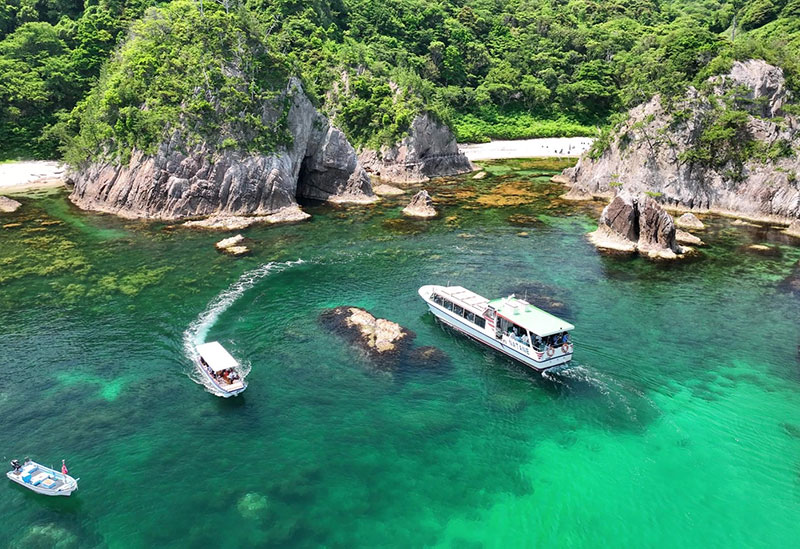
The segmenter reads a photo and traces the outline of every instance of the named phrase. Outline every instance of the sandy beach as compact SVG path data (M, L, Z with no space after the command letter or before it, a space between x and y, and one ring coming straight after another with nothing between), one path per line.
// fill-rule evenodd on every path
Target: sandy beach
M579 156L590 147L594 139L590 137L575 137L571 138L547 138L520 140L500 140L477 144L462 144L458 146L466 155L472 161L518 158Z
M53 187L63 185L63 176L66 166L56 161L20 161L0 164L0 194L16 193L38 188Z

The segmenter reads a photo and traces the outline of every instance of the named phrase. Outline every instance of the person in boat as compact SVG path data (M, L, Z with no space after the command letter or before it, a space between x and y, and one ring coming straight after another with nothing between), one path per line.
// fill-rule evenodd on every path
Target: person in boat
M10 463L14 472L18 474L20 471L22 466L21 465L17 459L13 459Z

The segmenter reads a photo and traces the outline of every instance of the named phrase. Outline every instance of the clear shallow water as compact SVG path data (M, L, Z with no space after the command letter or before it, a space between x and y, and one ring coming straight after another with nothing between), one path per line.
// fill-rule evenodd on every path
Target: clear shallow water
M50 546L55 536L67 547L416 546L469 547L594 546L791 546L800 533L800 309L797 298L778 289L800 252L776 232L712 218L703 237L710 245L697 260L668 264L598 254L583 238L599 212L596 205L562 203L537 163L490 164L491 177L481 182L454 179L427 186L443 207L434 221L406 221L398 213L407 197L368 208L341 209L311 205L312 220L299 225L249 229L254 255L239 260L216 254L212 245L221 236L77 212L59 194L27 202L19 213L2 220L23 225L0 230L0 415L0 447L3 459L29 455L49 464L66 457L82 488L71 498L45 499L9 483L0 487L4 509L0 538L13 546ZM459 283L490 296L515 288L555 297L563 315L575 323L576 368L544 378L439 326L425 311L415 289L431 282ZM320 327L317 316L328 307L358 305L414 330L417 344L438 346L449 359L424 368L402 365L387 371ZM251 368L248 390L237 399L217 399L193 381L186 339L218 339ZM781 249L779 258L746 253L744 245L765 242ZM515 188L534 193L523 205Z

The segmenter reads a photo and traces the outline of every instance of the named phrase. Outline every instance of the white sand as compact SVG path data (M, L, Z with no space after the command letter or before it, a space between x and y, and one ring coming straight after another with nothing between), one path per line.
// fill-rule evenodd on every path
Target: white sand
M488 143L476 144L462 144L458 146L471 161L518 158L549 157L577 157L590 148L594 138L586 137L575 137L573 138L546 138L522 140L492 141Z
M56 161L20 161L0 164L0 189L8 191L16 190L24 188L29 188L40 183L44 185L52 185L62 178L65 170L66 166Z

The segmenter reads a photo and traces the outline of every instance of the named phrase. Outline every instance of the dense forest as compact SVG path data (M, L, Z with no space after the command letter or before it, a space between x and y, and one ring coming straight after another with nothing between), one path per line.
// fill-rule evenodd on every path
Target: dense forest
M728 69L734 59L758 57L784 68L790 87L800 88L800 0L615 0L273 0L86 0L84 4L67 0L0 0L0 140L2 157L58 157L99 144L111 134L130 145L144 146L157 140L159 131L177 117L195 115L218 126L230 123L235 113L252 113L252 102L270 95L289 74L300 77L309 96L357 144L377 144L398 138L420 110L429 111L452 126L460 141L595 133L618 113L659 93L671 98L689 86ZM249 75L250 92L226 85L225 71L211 71L217 54L234 51ZM218 88L225 112L210 113L208 104L189 100L194 82L184 76L191 73Z

